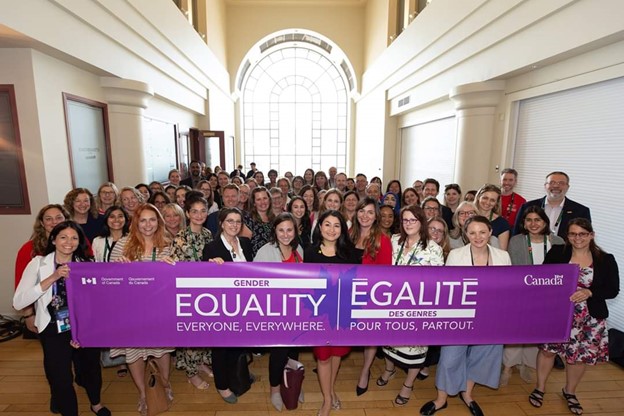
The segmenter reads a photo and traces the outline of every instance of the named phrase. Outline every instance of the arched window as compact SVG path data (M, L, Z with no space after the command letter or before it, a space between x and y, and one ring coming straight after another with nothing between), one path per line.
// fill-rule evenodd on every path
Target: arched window
M339 48L317 34L300 30L290 30L269 36L257 44L247 55L237 75L237 88L241 97L242 134L243 154L246 166L253 161L262 170L275 169L279 172L291 171L296 174L303 174L305 169L326 170L331 166L337 167L338 171L346 171L349 142L350 95L356 91L352 68Z

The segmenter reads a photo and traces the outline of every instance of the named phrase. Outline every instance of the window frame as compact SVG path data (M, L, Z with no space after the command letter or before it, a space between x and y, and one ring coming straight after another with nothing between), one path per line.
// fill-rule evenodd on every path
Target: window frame
M15 93L15 88L13 84L0 84L0 94L7 94L10 112L8 122L13 133L14 141L12 150L6 145L6 153L12 153L16 157L18 166L17 179L19 182L19 192L22 201L22 205L13 206L0 203L0 215L30 215L31 213L27 182L21 137L20 135L19 122Z

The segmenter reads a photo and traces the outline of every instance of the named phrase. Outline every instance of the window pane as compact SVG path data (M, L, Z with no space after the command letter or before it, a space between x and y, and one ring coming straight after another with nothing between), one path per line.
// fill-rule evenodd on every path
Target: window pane
M270 52L250 68L242 99L242 114L245 149L244 160L254 160L263 172L272 167L277 169L280 174L288 170L300 175L308 167L315 169L346 165L346 134L348 111L348 96L341 72L326 56L305 47L286 47L280 50Z

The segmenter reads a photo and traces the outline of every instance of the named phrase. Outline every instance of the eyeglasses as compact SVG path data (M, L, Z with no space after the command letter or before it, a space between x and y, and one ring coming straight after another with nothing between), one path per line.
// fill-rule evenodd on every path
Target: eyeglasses
M579 237L583 239L588 237L591 233L587 232L582 232L576 233L574 232L570 232L567 234L568 238L573 239L577 237Z
M567 182L565 181L550 181L546 183L546 185L551 186L563 186L567 185Z
M437 207L425 207L422 209L430 211L435 211L440 209Z
M242 223L243 222L239 220L227 219L224 221L229 225L241 225Z
M116 193L113 191L101 191L100 193L104 195L113 195Z
M457 214L458 216L463 217L471 217L476 215L476 212L474 211L458 211Z
M419 220L416 218L411 218L409 219L402 219L402 223L405 224L409 224L413 225L417 223Z
M444 229L440 229L433 227L429 227L428 229L431 234L435 234L444 233Z

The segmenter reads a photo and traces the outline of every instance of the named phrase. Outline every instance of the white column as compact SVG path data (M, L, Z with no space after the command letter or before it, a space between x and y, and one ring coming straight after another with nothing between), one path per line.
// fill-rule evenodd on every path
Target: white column
M143 112L149 100L153 95L152 89L148 84L138 81L108 77L101 77L100 83L106 95L108 106L108 112L114 180L118 187L129 186L134 186L138 183L147 182L147 172L145 162L145 142L143 130Z
M491 174L491 152L494 142L495 112L505 86L505 81L489 81L462 85L453 88L448 96L455 103L457 123L457 144L454 181L466 189L475 189L487 182Z

